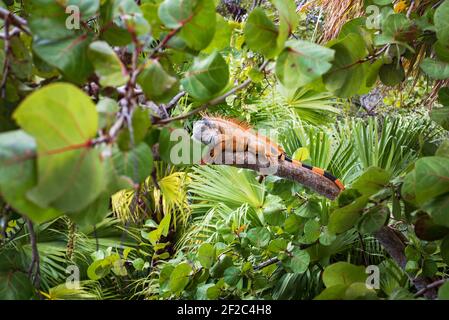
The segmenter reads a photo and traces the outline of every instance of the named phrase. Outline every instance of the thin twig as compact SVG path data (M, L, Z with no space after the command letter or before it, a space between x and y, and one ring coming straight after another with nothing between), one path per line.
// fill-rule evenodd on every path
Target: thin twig
M186 92L184 91L182 91L179 93L174 97L172 99L166 106L165 108L168 112L171 108L173 108L177 105L181 98L185 96L186 94Z
M449 281L449 279L442 279L437 281L436 281L428 285L422 289L417 292L417 293L413 296L418 297L422 295L428 291L428 290L433 289L439 287L445 283L445 282Z
M3 76L2 80L0 84L1 96L4 100L6 97L6 82L9 75L10 63L10 57L11 49L10 38L9 29L10 21L10 17L9 15L5 17L4 32L4 55L3 72Z
M0 18L6 21L8 18L12 25L13 25L29 35L31 35L31 33L28 28L26 20L16 15L5 9L0 7Z

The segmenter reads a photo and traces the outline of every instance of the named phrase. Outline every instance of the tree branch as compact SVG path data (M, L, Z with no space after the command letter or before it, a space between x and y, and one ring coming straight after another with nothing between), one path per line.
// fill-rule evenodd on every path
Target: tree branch
M0 18L6 21L8 18L12 25L13 25L29 35L31 35L31 33L28 29L26 20L16 15L5 9L0 7Z
M437 288L444 284L445 282L449 281L449 279L440 279L442 280L438 280L428 285L424 288L418 291L415 295L415 297L418 297L422 295L428 291L429 290Z
M26 221L30 238L30 242L32 251L32 260L28 271L28 275L31 281L36 288L39 288L40 282L40 261L39 252L37 246L37 240L32 221L29 218L25 217L24 218Z
M378 231L374 235L375 237L380 243L397 264L401 267L401 269L405 270L407 259L405 255L405 248L406 246L399 235L398 235L394 229L388 226L384 226ZM410 280L418 291L418 293L422 294L426 297L430 299L435 299L437 295L436 292L435 287L429 287L429 279L422 276L419 276L415 278L409 275L408 275Z
M248 169L259 172L265 175L268 168L270 170L269 174L297 182L330 199L333 200L339 195L340 190L336 184L330 180L308 169L296 165L287 161L283 161L279 160L278 164L274 167L270 168L268 164L255 163L254 155L250 154L247 152L234 152L231 151L227 152L223 152L224 159L229 160L226 164L233 163L228 165L236 167ZM271 169L273 169L275 173L271 173ZM209 163L212 164L221 164L219 163Z

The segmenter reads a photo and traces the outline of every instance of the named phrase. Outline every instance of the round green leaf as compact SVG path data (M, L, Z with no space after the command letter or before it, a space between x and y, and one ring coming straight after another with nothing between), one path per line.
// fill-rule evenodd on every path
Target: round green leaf
M242 277L240 269L239 269L236 267L230 267L224 271L224 281L230 286L236 286Z
M393 64L385 64L380 68L379 73L380 79L382 83L388 86L394 86L400 83L405 80L405 73L404 69L400 63L399 65L395 62L391 63Z
M177 83L177 79L168 74L163 68L158 61L154 60L149 60L146 64L144 69L139 75L137 81L141 87L144 92L146 97L151 100L156 102L163 101L168 97L170 97L170 92L174 90L171 89L177 89L175 85Z
M425 58L421 63L420 67L428 76L434 79L439 80L443 80L449 78L449 63L444 62L432 59L433 58Z
M88 144L95 136L98 126L98 117L95 106L87 95L79 89L72 85L63 83L49 85L36 91L27 97L16 110L13 116L19 125L36 140L38 156L38 185L28 191L27 197L41 207L45 208L51 206L66 212L74 212L83 209L97 197L105 187L104 170L98 150L90 148Z
M189 281L192 270L191 266L187 263L181 263L176 266L171 273L169 280L169 284L168 284L170 291L171 291L176 294L180 292L185 288Z
M445 0L436 10L434 16L434 22L436 31L436 35L439 41L444 45L449 45L449 18L448 20L449 14L449 1Z
M266 247L269 243L271 237L270 233L266 228L262 227L255 227L257 228L250 229L247 234L247 236L251 243L255 246L259 248L261 248Z
M446 281L438 290L438 299L441 300L449 300L449 282Z
M260 8L256 8L251 12L245 25L244 30L245 39L247 44L250 49L263 55L268 58L272 58L276 54L277 50L277 46L278 30L272 21L266 15L264 10Z
M12 271L8 272L0 272L0 300L29 300L33 297L34 293L34 288L29 279L27 274L16 271Z
M306 251L295 248L292 252L292 257L286 261L284 262L283 260L283 265L292 272L295 273L304 273L308 268L310 261L310 256Z
M161 21L168 27L172 29L182 28L179 35L191 49L199 51L207 47L213 39L215 31L216 21L215 3L214 0L198 0L194 1L176 0L165 0L159 7L158 14Z
M352 283L361 282L365 283L367 275L363 266L356 266L352 264L345 262L337 262L325 268L323 275L323 281L326 287L331 287L337 285L351 285Z
M315 220L310 220L305 223L304 228L304 232L303 241L305 241L305 243L312 243L318 240L320 236L321 230L321 226L319 222Z
M209 100L222 91L228 83L229 79L229 71L227 63L219 53L216 52L204 58L196 58L193 64L186 74L184 79L180 81L185 90L194 98L200 101L205 101Z
M33 222L38 223L45 222L63 214L62 212L52 208L41 208L26 197L26 192L37 184L36 161L33 156L36 152L36 145L34 139L21 130L0 133L0 192L7 203L13 207L16 211L29 217ZM17 159L23 159L18 161Z
M90 44L88 54L90 60L94 66L97 75L98 75L101 85L104 86L118 87L127 83L129 77L124 66L114 51L107 42L101 41L95 41Z
M389 209L386 207L376 207L371 209L366 213L362 216L358 224L358 229L360 233L365 234L371 234L379 230L385 223L389 215Z
M199 247L198 252L198 259L201 264L204 268L210 268L214 262L215 260L215 248L212 244L208 243L204 243Z
M294 89L314 81L327 72L332 66L330 62L334 59L334 50L310 42L299 40L291 40L286 42L286 48L279 57L276 64L276 75L281 83L286 87Z

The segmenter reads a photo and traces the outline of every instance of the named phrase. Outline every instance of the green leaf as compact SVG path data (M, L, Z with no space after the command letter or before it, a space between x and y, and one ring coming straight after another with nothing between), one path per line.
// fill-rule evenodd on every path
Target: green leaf
M174 294L179 293L185 288L188 283L190 279L190 275L192 271L192 267L187 263L181 263L176 266L173 270L170 276L169 281L169 288Z
M445 139L438 148L434 156L443 157L449 158L449 139Z
M377 167L370 167L353 183L352 187L364 195L370 196L376 193L380 190L384 188L389 182L391 174L385 170Z
M11 271L7 272L0 272L0 300L30 300L34 295L34 288L30 281L28 276L24 273L17 271Z
M88 58L87 51L92 35L83 34L77 36L56 40L52 40L37 38L33 41L33 51L43 60L50 65L58 68L66 79L77 84L83 84L87 78L93 71L93 67Z
M420 67L428 76L434 79L439 80L444 80L448 78L449 78L449 63L444 62L432 59L433 58L425 58L421 63Z
M324 232L320 234L319 240L320 244L324 246L330 246L336 239L336 235L330 232L327 227L325 227Z
M105 18L105 23L110 23L110 22L119 18L123 21L125 30L135 30L137 35L147 35L150 31L150 27L148 23L144 17L139 5L133 0L116 0L112 1L108 1L105 6L105 10L107 13L104 18Z
M382 207L375 207L371 209L366 213L362 216L358 224L358 229L361 234L372 234L380 229L385 223L389 215L389 211L388 207L380 206Z
M236 286L242 277L240 269L236 267L230 267L224 271L224 281L230 286Z
M271 238L270 232L265 228L263 227L257 227L251 229L247 232L247 236L251 243L255 246L259 248L262 248L267 246L268 245Z
M152 150L148 145L144 143L140 143L133 149L129 151L125 152L117 151L113 156L113 161L116 172L121 175L131 178L135 183L140 183L144 181L149 175L150 177L153 167L153 161Z
M319 295L314 298L314 300L343 300L344 298L345 293L348 287L348 285L340 284L328 287L322 291Z
M140 5L140 8L142 12L144 17L150 25L151 27L151 31L152 35L154 38L158 38L161 33L162 29L161 28L162 23L158 15L158 9L160 4L158 3L144 3Z
M116 119L117 112L119 111L119 107L117 102L113 99L106 97L104 97L98 102L96 108L98 113L99 119L99 128L102 129L108 129L112 126Z
M225 60L219 53L216 52L204 58L196 58L193 64L186 74L184 79L180 81L185 90L194 98L200 101L208 101L222 91L228 83L229 79L229 70Z
M441 125L444 129L449 130L449 106L445 106L441 108L436 107L432 108L430 116L432 120Z
M127 151L131 150L135 146L136 146L143 141L146 135L151 124L150 118L150 114L148 109L141 108L137 108L133 111L131 123L132 122L133 141L131 138L130 128L126 128L120 131L117 138L117 142L120 150Z
M94 66L97 75L98 75L101 86L106 86L117 87L123 85L128 81L129 77L127 73L126 69L114 51L107 42L103 41L95 41L90 44L88 54L90 60Z
M438 59L444 62L449 62L449 44L445 45L444 46L441 42L437 41L434 45L433 48Z
M438 93L438 101L444 106L449 106L449 87L444 87L440 89Z
M98 127L98 117L95 106L87 95L79 89L69 84L60 83L49 85L36 91L27 97L16 110L13 116L21 127L36 139L38 158L38 185L28 191L27 197L41 207L54 207L62 211L69 212L79 211L84 208L95 199L104 190L104 169L100 159L98 150L89 147L89 142L95 137Z
M198 252L198 259L202 266L205 268L209 269L213 264L215 260L215 256L216 252L215 253L215 248L212 244L208 243L204 243L199 247Z
M169 28L174 29L181 28L179 35L190 48L198 51L207 47L213 39L216 25L216 16L214 0L165 0L159 7L158 14L161 21Z
M292 257L286 261L284 262L283 260L283 265L289 270L290 270L294 273L303 273L307 271L310 261L310 256L306 251L295 248L292 252Z
M327 89L333 92L338 96L343 98L352 96L357 93L362 86L366 83L365 78L365 64L359 63L368 54L364 40L360 34L350 33L346 37L331 42L327 45L332 49L335 50L335 58L331 70L322 77Z
M233 263L232 258L227 255L221 255L217 262L213 265L210 271L212 277L217 278L219 278L223 276L224 272L233 266Z
M382 83L388 86L392 87L400 83L405 80L405 73L404 69L400 63L399 64L396 62L394 62L390 64L385 64L380 67L379 72L380 79Z
M274 24L267 16L264 10L260 8L255 8L250 14L244 28L245 41L249 48L254 51L263 55L267 58L273 58L278 50L277 46L278 30Z
M137 81L141 87L144 92L146 97L151 100L157 102L165 102L166 98L170 98L170 94L173 89L177 89L176 82L177 84L177 79L168 74L163 68L158 61L154 60L149 60L146 64L144 69L139 75Z
M325 268L323 275L323 282L327 288L338 285L350 285L354 283L359 282L365 283L366 277L365 268L362 266L358 266L345 262L337 262Z
M329 220L328 228L331 233L335 234L344 232L350 229L355 225L359 218L368 201L368 196L361 196L354 201L350 204L342 208L334 210L331 214Z
M449 45L449 19L448 21L449 13L449 1L445 0L436 10L434 16L434 21L436 32L437 39L444 45Z
M392 3L392 0L373 0L374 4L376 4L380 6L383 6L388 5Z
M77 30L66 27L68 25L72 26L75 15L70 15L74 12L71 10L67 10L67 6L74 6L79 9L80 24L86 21L96 14L100 4L100 0L91 0L87 1L83 0L56 1L40 0L29 0L29 15L28 24L33 34L46 39L55 40L73 36Z
M369 289L365 283L363 282L355 282L357 283L353 283L346 289L344 297L345 300L377 300L377 296L376 292L372 289Z
M291 0L272 0L272 1L279 13L279 34L277 40L277 47L282 48L286 40L290 34L294 32L298 25L299 21L299 16L296 12L296 6L295 1Z
M438 299L441 300L449 300L449 282L446 281L438 290Z
M286 87L294 89L312 82L328 71L332 66L330 62L334 59L334 50L309 42L300 40L289 40L286 44L286 48L279 57L276 64L276 75L281 83Z
M444 262L449 265L449 235L447 235L442 241L440 246L441 256Z
M56 218L64 213L52 208L41 208L27 198L26 195L27 191L35 186L37 181L35 153L36 153L36 145L34 139L21 130L0 133L0 193L6 202L14 208L18 212L29 217L34 223L41 223Z
M88 267L87 272L89 279L94 280L98 280L108 275L111 270L112 265L110 259L104 258L106 259L97 260L95 261Z
M288 244L287 240L280 238L279 238L271 241L268 246L267 250L274 253L278 253L281 251L282 251L286 250Z
M405 199L409 201L414 201L418 204L422 204L437 196L441 195L449 191L449 159L441 157L426 157L418 160L415 164L415 170L406 175L402 189L402 194Z
M424 210L431 215L432 218L435 223L442 226L449 227L449 200L448 193L439 196L426 203L422 208Z
M202 51L209 54L215 51L220 51L230 46L230 42L232 34L232 28L228 22L228 21L224 19L221 15L217 13L216 16L216 29L214 37L208 46Z
M386 18L382 24L382 34L377 37L375 41L376 45L383 45L391 43L399 43L403 44L413 39L409 38L411 34L410 33L411 21L403 14L391 14Z
M320 236L321 230L321 226L319 222L315 220L310 220L305 223L304 228L304 235L301 239L306 243L312 243L318 240Z

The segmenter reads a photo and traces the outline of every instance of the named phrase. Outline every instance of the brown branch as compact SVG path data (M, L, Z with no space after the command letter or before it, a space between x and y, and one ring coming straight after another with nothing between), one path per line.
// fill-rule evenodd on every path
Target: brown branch
M384 226L378 231L374 235L387 252L400 267L405 270L407 259L405 255L405 249L406 245L401 238L394 229L388 226ZM422 276L414 277L408 275L410 280L421 295L422 294L426 297L430 299L435 299L437 295L434 287L429 287L430 280Z
M26 221L30 238L30 242L32 251L32 258L30 266L28 271L28 275L31 281L36 288L39 288L40 282L40 261L39 252L37 246L37 238L34 230L32 221L28 218L26 217L24 218Z
M4 20L8 20L12 23L11 24L15 26L21 30L29 35L31 35L31 33L28 28L27 25L27 21L24 19L16 15L5 9L0 7L0 18Z
M415 295L415 297L418 297L424 294L429 290L437 288L444 284L445 282L449 281L449 279L440 279L428 285L424 288L418 291Z
M0 84L1 96L4 100L6 97L6 82L9 75L10 65L10 56L11 52L10 35L9 31L10 21L10 17L9 15L5 17L4 30L5 28L4 35L4 54L3 73L3 77Z
M247 152L241 153L243 152L223 152L224 159L229 160L230 165L236 167L248 169L258 172L265 175L268 168L270 169L269 174L297 182L330 199L333 200L339 195L340 190L336 184L330 180L308 169L298 166L287 161L279 161L277 165L269 168L267 164L255 163L254 156ZM270 172L272 168L274 172ZM210 163L213 164L220 164L218 163Z
M167 111L176 106L180 100L180 99L186 95L186 92L184 91L182 91L179 93L174 97L172 99L165 107L165 108Z

